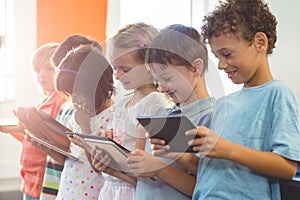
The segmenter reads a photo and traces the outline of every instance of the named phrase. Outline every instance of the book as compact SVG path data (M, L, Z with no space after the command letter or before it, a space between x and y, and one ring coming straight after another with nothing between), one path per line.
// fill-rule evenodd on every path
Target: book
M102 150L111 156L111 161L109 165L109 167L125 172L130 173L131 171L128 167L126 160L127 160L129 153L130 155L130 150L127 149L113 140L107 137L103 136L98 136L87 134L68 132L66 133L69 134L76 134L82 138L83 138L87 145L87 150L90 151L95 148L98 148Z
M186 131L197 128L195 127L197 126L193 124L187 116L179 114L181 115L158 116L140 116L136 118L141 124L148 132L151 137L161 139L165 141L171 148L167 151L174 152L188 152L197 153L193 149L193 147L188 145L188 141L200 136L189 136L185 135Z

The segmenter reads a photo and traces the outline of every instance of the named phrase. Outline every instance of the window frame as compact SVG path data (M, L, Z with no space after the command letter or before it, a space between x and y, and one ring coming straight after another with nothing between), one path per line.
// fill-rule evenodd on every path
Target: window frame
M8 1L6 0L0 0L0 14L1 12L0 19L0 102L5 102L13 100L14 96L14 92L13 87L14 89L13 72L13 68L9 68L8 63L8 53L7 40L7 36L8 12L7 5Z

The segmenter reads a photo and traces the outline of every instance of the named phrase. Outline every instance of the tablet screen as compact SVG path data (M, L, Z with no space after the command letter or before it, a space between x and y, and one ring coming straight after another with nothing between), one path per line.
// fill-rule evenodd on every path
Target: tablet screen
M130 151L125 148L109 138L104 136L97 136L88 134L72 133L66 133L69 134L76 134L83 138L86 143L87 143L89 147L88 146L89 151L96 147L103 150L106 153L110 155L112 159L111 160L109 166L114 169L117 169L124 172L131 173L131 170L128 168L127 161L126 161Z
M44 121L47 126L56 132L61 134L61 135L65 136L65 132L70 132L71 130L66 127L50 116L44 112L40 110L38 110L38 112L40 116Z
M70 132L66 132L66 134L75 134L85 139L92 139L98 141L98 143L110 143L112 144L122 151L123 154L124 152L124 155L128 155L130 152L130 150L129 150L116 142L113 140L105 136L101 136L88 134L80 133Z
M194 152L191 146L188 146L188 141L196 137L194 136L185 136L185 132L192 129L195 129L196 127L189 119L186 115L172 115L168 116L140 116L136 118L145 128L152 137L160 139L165 140L168 145L170 145L170 151L175 152Z

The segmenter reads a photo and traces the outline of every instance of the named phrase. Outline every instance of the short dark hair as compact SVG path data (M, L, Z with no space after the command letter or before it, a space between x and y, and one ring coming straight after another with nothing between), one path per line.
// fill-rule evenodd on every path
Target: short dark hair
M88 45L84 45L72 50L68 53L66 57L59 66L59 70L56 79L56 84L57 90L62 91L68 94L72 94L73 92L77 92L81 93L93 101L96 110L104 103L106 99L112 95L114 91L113 80L113 70L106 58L105 58L97 47L90 46Z
M206 70L208 66L208 55L206 46L202 40L200 35L196 29L179 24L173 24L161 30L152 41L146 55L146 65L147 63L152 70L154 66L160 64L163 66L167 64L181 65L189 67L192 67L192 64L195 59L199 58L203 60L204 69Z
M254 36L257 32L261 32L265 33L268 39L268 48L267 53L270 54L272 53L277 39L276 32L276 27L277 23L276 18L269 10L268 5L261 0L228 0L224 2L221 2L219 6L215 8L213 12L206 16L203 21L204 23L202 27L202 35L206 42L212 37L217 37L222 34L232 33L238 37L240 37L252 43Z

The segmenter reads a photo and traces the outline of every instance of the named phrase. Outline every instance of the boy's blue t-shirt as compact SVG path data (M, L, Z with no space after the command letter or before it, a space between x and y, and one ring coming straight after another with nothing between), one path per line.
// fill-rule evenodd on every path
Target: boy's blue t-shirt
M148 200L153 199L157 200L164 199L180 200L191 199L191 198L178 191L162 180L157 177L155 181L149 178L138 178L136 190L135 195L135 200ZM178 114L178 112L188 116L190 120L194 123L198 125L209 126L211 121L215 102L215 98L207 98L194 102L184 107L179 111L179 107L175 107L168 111L167 114L168 115ZM173 160L161 158L166 162L170 163L172 166L177 168L183 171L186 171L182 167ZM150 144L147 139L145 150L150 153L151 151Z
M222 98L217 101L211 129L227 140L257 150L276 153L286 158L296 161L300 161L300 136L298 122L298 113L296 100L291 90L280 81L274 80L260 86L249 88L244 88L240 91ZM257 173L251 169L231 161L222 159L213 159L205 157L200 160L198 168L197 181L193 197L194 200L212 200L220 199L224 200L241 199L261 199L265 200L270 199L275 200L280 199L280 191L278 179L265 176Z

